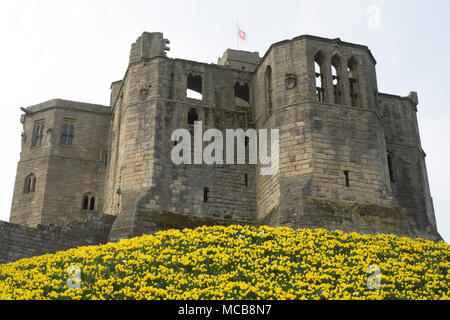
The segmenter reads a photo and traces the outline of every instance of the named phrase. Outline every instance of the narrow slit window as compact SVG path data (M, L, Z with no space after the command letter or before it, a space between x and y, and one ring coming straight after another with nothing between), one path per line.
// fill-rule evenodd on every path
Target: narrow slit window
M272 74L272 70L271 66L267 66L265 73L265 79L266 93L266 97L267 109L270 115L271 111L272 113L273 108L272 93L273 95Z
M103 161L105 168L108 166L108 153L106 152L104 152L103 157Z
M246 187L248 187L248 174L244 174L244 182Z
M204 203L207 203L209 199L209 189L205 187L204 190Z
M349 171L344 171L345 179L345 181L346 187L350 187Z

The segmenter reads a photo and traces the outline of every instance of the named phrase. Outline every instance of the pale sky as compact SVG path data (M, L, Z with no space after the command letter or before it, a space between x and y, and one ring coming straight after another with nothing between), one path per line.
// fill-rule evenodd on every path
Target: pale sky
M377 74L379 91L405 96L411 91L417 91L419 95L418 116L423 148L426 152L429 177L439 231L446 241L450 243L450 172L448 162L450 154L448 140L450 136L450 64L448 60L450 56L450 0L419 1L405 0L377 1L356 0L288 1L215 1L211 0L167 1L110 0L106 1L84 0L69 1L65 0L8 1L2 0L0 4L0 77L2 117L4 121L0 127L1 181L0 188L0 219L8 222L16 168L20 153L21 138L20 108L57 98L108 105L110 82L122 79L126 70L130 46L143 31L162 32L171 42L169 56L212 63L228 48L236 48L236 21L249 37L248 43L241 45L240 49L260 52L261 57L272 43L304 34L309 34L366 45L370 48L377 61ZM369 17L374 8L380 12L379 24Z

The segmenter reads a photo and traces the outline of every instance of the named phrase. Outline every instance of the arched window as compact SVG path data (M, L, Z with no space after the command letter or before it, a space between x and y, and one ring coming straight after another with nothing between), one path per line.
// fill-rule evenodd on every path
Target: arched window
M267 109L269 113L271 113L273 109L272 94L273 89L272 84L272 69L270 65L266 67L265 76L265 83L266 95L266 99Z
M88 210L89 206L89 196L87 195L86 194L83 198L83 210Z
M196 109L191 109L188 114L188 125L194 125L196 120L197 122L198 120L198 115Z
M87 193L83 195L82 205L82 209L85 211L95 211L96 206L96 198L95 194L91 193Z
M314 60L315 69L316 87L316 92L317 100L320 102L324 102L325 100L324 83L324 69L323 71L324 58L321 52L320 51L315 55Z
M40 120L35 122L34 132L33 137L32 146L35 147L41 147L43 140L44 134L45 120Z
M359 107L360 105L360 83L358 73L358 64L357 60L353 57L348 61L349 86L350 90L351 106L355 107Z
M31 174L27 176L25 180L24 193L31 193L35 192L36 182L36 178L34 174Z
M339 104L342 105L344 104L343 93L344 92L342 80L342 67L341 58L336 53L332 58L331 62L332 64L332 74L333 84L334 100L335 104Z
M95 209L95 196L92 196L90 200L90 205L89 209L90 211L94 211Z

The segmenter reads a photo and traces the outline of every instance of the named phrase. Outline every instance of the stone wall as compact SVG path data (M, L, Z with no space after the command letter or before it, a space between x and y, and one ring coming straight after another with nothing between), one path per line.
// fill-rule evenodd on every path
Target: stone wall
M417 118L417 110L418 100L416 92L412 92L408 97L403 97L385 94L380 94L379 101L380 113L384 124L386 140L387 151L391 158L391 183L394 195L404 209L405 208L408 217L415 229L422 233L437 233L436 223L433 206L433 201L430 192L425 159L426 155L422 148L421 144Z
M107 215L100 216L91 216L85 221L73 221L59 225L39 225L35 228L32 228L0 221L0 263L6 263L18 260L65 250L81 246L97 245L107 243L109 234L112 224L116 217Z

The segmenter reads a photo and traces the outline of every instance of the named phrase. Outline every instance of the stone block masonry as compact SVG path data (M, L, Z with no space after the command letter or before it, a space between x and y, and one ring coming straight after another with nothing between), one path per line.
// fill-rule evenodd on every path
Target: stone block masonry
M262 58L258 53L227 49L216 65L167 57L169 41L160 33L144 32L131 47L130 56L124 78L111 84L110 107L57 99L22 109L22 151L17 171L10 222L29 227L57 224L103 214L116 216L107 236L106 228L99 233L106 237L91 242L115 241L171 228L239 224L318 228L373 234L384 233L439 240L427 174L425 153L422 149L417 121L419 99L415 91L404 97L379 92L376 73L376 60L366 46L306 35L273 44ZM260 176L261 164L219 165L176 165L171 161L172 133L179 128L194 131L194 121L202 121L204 131L214 128L224 132L228 129L279 130L279 171L271 176ZM32 242L44 243L45 253L85 243L62 227L57 231L40 226L36 230L2 223L5 232L2 236L3 255L17 258L42 253ZM44 237L50 237L52 241L42 242ZM82 233L88 238L85 228Z
M97 245L107 243L111 227L116 217L107 215L89 217L87 221L73 221L58 225L39 225L35 228L0 221L0 263L4 263L13 262L20 259L43 255L81 246Z

